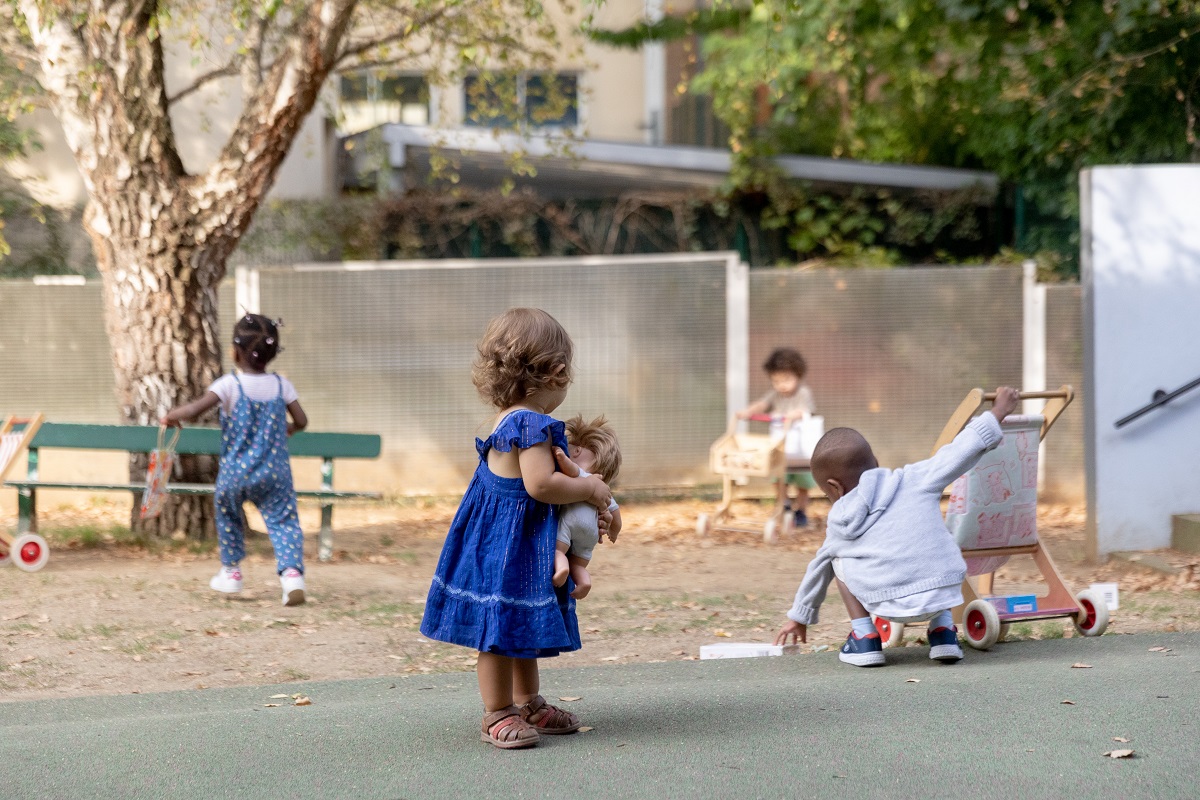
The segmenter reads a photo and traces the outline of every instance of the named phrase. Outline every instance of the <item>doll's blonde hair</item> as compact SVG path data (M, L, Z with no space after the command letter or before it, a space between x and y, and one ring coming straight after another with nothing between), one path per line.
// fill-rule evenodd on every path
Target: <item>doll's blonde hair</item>
M477 347L478 355L473 365L472 380L481 396L494 407L504 409L516 404L540 390L563 388L571 383L573 344L565 329L548 312L535 308L513 308L491 320Z
M621 466L622 458L618 438L606 418L602 415L589 422L585 422L582 415L577 415L565 422L567 440L571 444L586 448L595 454L595 460L591 471L595 474L602 476L609 487L615 482Z

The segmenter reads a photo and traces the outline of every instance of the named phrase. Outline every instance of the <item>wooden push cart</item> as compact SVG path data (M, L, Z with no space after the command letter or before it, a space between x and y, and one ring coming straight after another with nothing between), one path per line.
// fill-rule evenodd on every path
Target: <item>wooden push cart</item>
M777 494L774 504L766 517L738 517L733 514L734 501L748 499L737 487L785 480L788 470L808 470L808 460L788 460L785 451L785 439L778 435L755 432L739 432L739 417L733 416L725 433L710 447L710 470L722 478L723 490L722 500L713 514L699 514L696 526L697 534L704 536L716 529L756 533L761 530L764 540L769 543L777 541L780 535L791 532L794 517L787 511L783 493ZM770 423L773 418L764 414L749 418L752 423Z
M0 527L0 566L12 564L22 570L32 572L44 566L49 556L49 549L45 540L35 533L27 532L13 536ZM2 484L20 452L26 449L43 422L43 415L37 414L30 418L19 418L11 415L5 418L0 428L0 484Z
M1010 622L1070 617L1083 636L1100 636L1108 625L1108 609L1103 596L1089 588L1073 594L1036 535L1036 514L1038 479L1038 445L1073 398L1073 388L1064 385L1057 390L1020 393L1022 399L1047 399L1041 415L1011 415L1001 423L1005 439L952 485L946 524L955 535L968 566L968 576L977 576L975 585L968 579L963 584L964 604L954 610L954 618L968 646L986 650L1002 638ZM994 597L994 572L1012 556L1031 555L1048 589L1044 596ZM934 452L950 442L982 407L996 396L977 388L970 391L947 423L934 448ZM880 618L875 624L887 646L900 642L904 626Z

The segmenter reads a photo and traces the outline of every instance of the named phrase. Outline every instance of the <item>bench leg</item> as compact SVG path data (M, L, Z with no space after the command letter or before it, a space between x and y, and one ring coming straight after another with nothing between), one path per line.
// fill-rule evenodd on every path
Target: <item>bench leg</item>
M19 514L17 532L18 536L27 533L35 533L37 529L36 502L36 489L20 489L18 493L18 506Z
M321 527L318 539L318 560L323 562L330 561L332 557L333 549L332 512L333 508L332 504L323 504L321 515Z

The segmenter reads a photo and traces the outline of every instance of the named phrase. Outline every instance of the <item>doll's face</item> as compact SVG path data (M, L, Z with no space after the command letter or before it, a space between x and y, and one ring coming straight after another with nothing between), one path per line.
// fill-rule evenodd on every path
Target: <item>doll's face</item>
M596 457L594 452L587 448L576 445L570 445L569 450L569 457L582 469L588 472L592 472Z

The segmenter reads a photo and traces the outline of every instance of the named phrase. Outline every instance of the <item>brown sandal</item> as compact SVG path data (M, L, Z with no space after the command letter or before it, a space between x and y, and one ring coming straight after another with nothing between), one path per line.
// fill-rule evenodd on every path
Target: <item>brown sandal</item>
M547 703L543 696L538 695L520 708L520 714L522 719L533 726L538 733L554 735L575 733L580 727L581 723L577 716Z
M538 731L523 719L522 712L514 705L493 712L485 713L482 723L481 740L501 749L515 749L536 746L540 738Z

